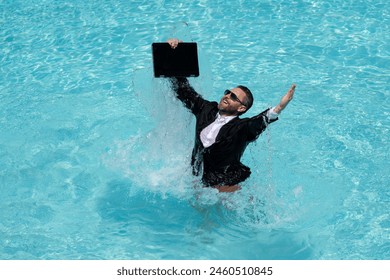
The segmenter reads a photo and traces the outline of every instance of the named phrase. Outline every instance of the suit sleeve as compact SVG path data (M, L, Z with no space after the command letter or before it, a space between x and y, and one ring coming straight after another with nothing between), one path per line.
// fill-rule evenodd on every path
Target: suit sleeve
M267 112L271 109L269 108L254 117L253 117L248 120L247 128L249 141L252 141L258 138L259 135L265 130L267 126L277 120L279 119L277 118L272 120L267 117Z
M187 79L188 78L175 77L174 78L170 78L170 83L171 81L172 88L178 99L195 115L199 113L207 102L201 95L197 93L189 83Z

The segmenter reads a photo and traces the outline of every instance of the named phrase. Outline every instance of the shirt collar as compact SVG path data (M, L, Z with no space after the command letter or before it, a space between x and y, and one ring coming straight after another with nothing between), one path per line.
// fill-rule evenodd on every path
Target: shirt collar
M224 116L220 115L220 114L218 111L216 121L222 123L226 124L227 123L233 119L237 117L238 116Z

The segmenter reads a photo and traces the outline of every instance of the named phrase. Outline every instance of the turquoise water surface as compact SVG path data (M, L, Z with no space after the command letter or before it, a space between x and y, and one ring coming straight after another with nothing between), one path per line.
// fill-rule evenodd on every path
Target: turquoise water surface
M260 1L158 1L73 1L0 1L0 259L390 259L390 167L389 163L390 95L390 3L384 0ZM164 41L172 36L198 43L201 75L189 81L207 99L218 101L225 89L244 83L255 95L255 104L247 115L251 116L277 103L292 83L298 84L295 98L276 122L244 153L243 162L252 168L253 174L235 194L218 194L214 189L197 189L189 165L193 139L194 119L175 97L165 80L152 78L151 43Z

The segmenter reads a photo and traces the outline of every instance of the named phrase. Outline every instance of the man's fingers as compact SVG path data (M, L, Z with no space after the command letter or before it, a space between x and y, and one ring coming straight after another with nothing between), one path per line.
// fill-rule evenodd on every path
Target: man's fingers
M296 86L294 83L289 90L288 93L292 94L290 95L294 94Z
M296 85L294 84L292 84L291 88L290 86L290 91L295 91Z
M176 39L169 39L168 42L171 47L171 48L175 49L178 45L178 44L183 41Z

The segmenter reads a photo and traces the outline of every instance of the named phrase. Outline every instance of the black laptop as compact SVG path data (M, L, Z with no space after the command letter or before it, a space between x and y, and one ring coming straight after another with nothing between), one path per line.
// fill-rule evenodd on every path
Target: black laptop
M199 77L199 67L198 60L197 43L191 42L185 42L183 43L179 43L177 47L174 49L167 43L153 43L152 46L154 73L155 77Z

